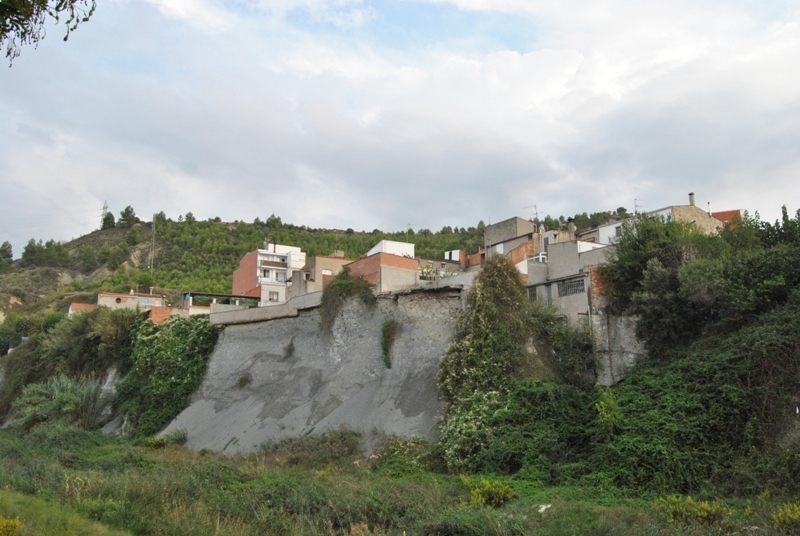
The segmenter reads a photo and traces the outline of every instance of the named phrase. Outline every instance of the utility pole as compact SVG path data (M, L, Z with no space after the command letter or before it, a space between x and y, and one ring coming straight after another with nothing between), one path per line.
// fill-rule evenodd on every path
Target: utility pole
M156 231L156 214L153 214L152 223L152 237L150 253L149 259L150 269L151 275L152 275L154 264L155 241Z

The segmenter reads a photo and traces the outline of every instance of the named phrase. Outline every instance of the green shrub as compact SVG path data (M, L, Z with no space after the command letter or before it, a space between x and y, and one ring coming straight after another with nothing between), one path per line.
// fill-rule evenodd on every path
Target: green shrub
M244 388L252 382L252 376L248 371L239 375L237 379L237 386L240 388Z
M181 428L171 431L173 432L156 437L153 436L144 438L141 442L141 445L148 448L159 449L172 445L182 445L186 443L187 439L187 432L185 428Z
M375 453L374 457L376 461L373 465L380 473L395 477L416 474L431 469L433 464L432 455L432 445L427 441L418 437L410 439L396 437L392 437L383 441Z
M39 331L5 358L4 364L3 387L0 391L0 414L5 414L10 410L12 401L21 395L25 385L45 382L52 376L63 375L75 378L104 376L111 367L117 367L123 374L130 366L130 358L134 325L145 321L141 314L131 310L111 310L105 307L100 307L92 311L77 315L67 320L58 314L50 314L23 320L11 317L16 329L25 331L36 327Z
M729 525L729 518L735 513L717 501L696 501L690 496L671 495L666 497L660 497L655 501L654 506L659 515L671 522L677 522L691 524L697 524L717 528L723 528Z
M212 326L205 315L184 317L173 317L166 322L158 325L148 322L140 324L135 332L131 369L117 388L115 405L128 419L134 430L134 436L140 438L155 434L187 407L191 396L199 386L205 374L207 361L219 335L219 328Z
M461 474L460 478L462 482L470 491L470 503L474 506L488 506L496 508L501 506L511 500L513 494L510 486L504 484L498 481L490 481L483 478L476 482L466 474Z
M800 503L788 503L779 507L772 513L771 518L773 525L782 531L794 534L798 533L800 530Z
M346 429L341 429L320 434L310 433L304 436L288 438L277 442L265 442L261 447L262 452L291 466L298 465L311 468L321 468L336 462L348 462L360 453L360 433Z
M468 295L466 312L460 320L450 346L441 361L437 379L440 396L445 406L447 419L451 407L478 394L493 391L505 391L508 384L506 380L519 367L528 333L528 322L526 316L528 300L517 270L505 256L495 256L488 260L480 273Z
M345 266L342 270L324 289L321 300L320 309L321 326L325 332L330 334L336 318L347 299L356 298L369 307L373 307L377 302L371 286L363 279L349 277L349 268Z
M80 381L73 380L65 376L50 377L46 383L31 384L25 387L20 397L15 400L12 407L15 413L15 422L27 430L40 423L57 419L69 423L76 423L85 429L93 424L95 404L99 384L96 380Z
M400 327L399 323L393 319L385 320L381 327L381 348L383 361L387 368L391 368L392 364L391 353L393 344Z

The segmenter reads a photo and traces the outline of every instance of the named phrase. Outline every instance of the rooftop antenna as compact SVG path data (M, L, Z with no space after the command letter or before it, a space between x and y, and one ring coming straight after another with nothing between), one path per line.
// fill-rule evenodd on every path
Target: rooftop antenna
M711 215L712 215L710 204L710 200L708 203L707 201L708 207L708 214Z
M639 201L636 197L634 200L634 212L635 216L637 213L638 215L639 209L641 206L638 201Z
M533 208L533 210L530 214L530 219L531 221L536 220L538 220L538 212L537 205L529 205L531 206L526 206L522 208L524 209Z

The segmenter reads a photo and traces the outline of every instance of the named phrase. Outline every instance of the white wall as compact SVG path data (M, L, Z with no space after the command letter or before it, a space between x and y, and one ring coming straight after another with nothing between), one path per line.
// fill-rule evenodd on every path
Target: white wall
M414 244L392 241L386 240L382 240L367 253L367 257L380 252L391 254L404 257L413 258L415 257L415 248Z

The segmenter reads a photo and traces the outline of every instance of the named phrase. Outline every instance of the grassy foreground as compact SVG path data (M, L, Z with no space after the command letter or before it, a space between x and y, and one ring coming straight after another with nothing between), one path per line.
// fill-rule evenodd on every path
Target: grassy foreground
M138 444L75 428L50 424L27 433L0 429L0 518L20 518L19 535L78 534L217 535L480 535L542 534L565 535L685 535L726 534L759 527L758 534L791 534L792 524L776 525L770 516L779 506L765 496L750 505L741 501L729 504L638 496L588 481L585 486L546 488L537 482L472 475L468 478L432 472L421 463L429 447L420 442L390 442L374 456L365 459L358 449L359 437L345 430L267 447L258 453L230 457L150 440Z

